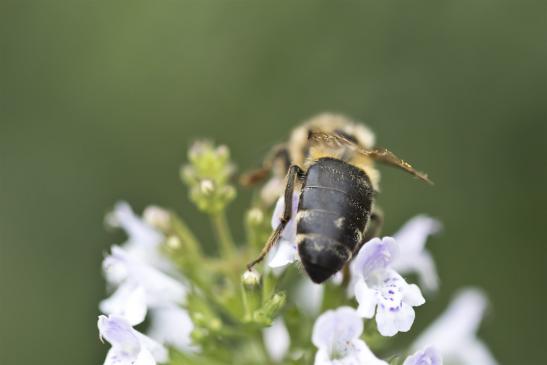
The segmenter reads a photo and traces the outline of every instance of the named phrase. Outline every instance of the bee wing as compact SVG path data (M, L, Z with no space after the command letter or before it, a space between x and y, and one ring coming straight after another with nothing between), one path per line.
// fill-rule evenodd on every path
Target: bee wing
M407 172L421 180L432 185L434 184L428 177L428 175L415 169L408 163L400 158L390 151L384 148L376 148L366 149L351 141L339 135L317 131L313 131L310 135L309 140L311 144L321 144L333 149L347 148L370 158L376 161L392 166L397 167Z

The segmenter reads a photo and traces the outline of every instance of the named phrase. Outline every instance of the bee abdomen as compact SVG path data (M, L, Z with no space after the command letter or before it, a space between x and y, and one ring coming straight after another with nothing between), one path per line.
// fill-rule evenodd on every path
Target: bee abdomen
M362 219L352 219L349 217L338 214L340 213L319 209L311 209L309 210L300 210L297 214L297 233L305 235L309 234L327 237L344 246L352 252L362 239L364 227Z
M367 175L363 170L337 159L329 158L321 158L308 169L301 191L297 216L297 236L298 252L305 270L314 282L320 283L341 269L350 258L360 242L369 217L373 194L373 190Z
M341 243L329 237L318 234L301 234L297 235L297 241L298 251L302 264L313 282L320 283L324 281L334 273L340 270L351 257L351 250Z

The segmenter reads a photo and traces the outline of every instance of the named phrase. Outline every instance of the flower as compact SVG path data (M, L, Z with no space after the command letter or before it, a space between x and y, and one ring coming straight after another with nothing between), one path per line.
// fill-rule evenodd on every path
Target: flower
M356 311L352 308L348 307L339 307L338 309L327 311L320 315L316 321L313 328L312 339L313 344L318 348L315 359L315 365L358 365L362 364L373 365L388 365L385 361L379 359L373 354L364 341L359 338L363 332L363 322Z
M151 310L151 317L150 326L147 333L149 336L162 344L172 346L183 352L191 352L197 349L192 344L191 334L194 329L194 325L187 311L176 305L170 305L163 307Z
M398 245L392 237L386 237L382 239L376 238L365 244L352 264L352 274L358 278L355 287L355 296L359 304L358 313L365 318L372 318L376 311L376 321L379 333L385 336L392 336L399 332L405 332L410 329L415 317L414 306L422 305L425 301L418 286L414 284L408 284L396 271L391 268L391 263L396 259L398 252Z
M143 219L136 215L128 203L123 201L116 204L113 211L107 217L107 222L111 225L123 228L128 236L128 240L121 246L131 255L139 258L145 262L153 266L163 270L172 270L172 264L162 253L159 249L160 244L165 240L164 235ZM151 210L145 210L147 218L146 220L150 222ZM157 207L153 209L157 214Z
M278 363L282 361L285 357L289 349L290 345L290 338L288 330L282 318L278 316L273 322L271 326L264 329L263 332L263 339L266 350L268 354L273 361Z
M408 357L406 359L402 365L442 365L442 360L441 356L439 352L436 348L432 347L428 347L422 351L419 351Z
M487 306L487 299L483 292L477 289L471 288L467 288L460 292L441 316L421 334L411 347L415 349L431 345L436 347L442 355L444 360L449 363L453 362L464 365L494 365L498 363L483 342L477 338L476 333L485 310Z
M439 221L430 217L423 215L418 215L410 220L393 236L400 248L400 253L391 265L396 271L403 274L406 273L417 272L421 286L428 290L432 291L438 289L438 277L433 259L429 252L425 250L425 246L428 236L438 233L442 227Z
M113 315L109 316L100 315L98 319L98 326L100 338L108 341L112 346L107 355L105 360L104 365L154 365L158 362L162 363L168 361L168 355L167 351L163 346L132 328L128 321L122 317Z
M138 297L145 301L148 308L184 302L187 290L182 282L173 278L157 269L143 262L138 258L134 257L122 248L118 246L112 246L110 255L105 258L103 262L103 269L106 278L109 283L115 285L119 285L117 291L109 298L110 302L121 301L119 302L129 301L130 294L139 287L144 291L144 296ZM130 302L135 304L135 300Z
M194 328L187 311L177 306L185 301L186 293L186 287L182 283L153 267L132 256L121 247L113 246L111 255L107 256L103 262L103 269L108 282L119 286L111 296L100 303L101 312L123 318L131 325L136 325L144 321L147 311L151 313L149 336L162 343L171 345L182 351L191 350L190 334Z

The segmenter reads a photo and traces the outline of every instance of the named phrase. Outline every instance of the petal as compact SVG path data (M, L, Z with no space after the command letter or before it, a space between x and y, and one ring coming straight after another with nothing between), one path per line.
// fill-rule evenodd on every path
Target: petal
M139 354L135 355L121 351L117 349L111 348L108 352L105 360L104 365L134 365Z
M105 278L108 283L114 285L118 285L128 278L129 274L129 268L128 263L127 256L125 252L121 247L117 246L111 246L111 254L105 257L102 263L102 267Z
M392 263L392 267L400 273L417 273L421 285L426 289L430 291L434 291L438 289L438 283L439 279L434 261L431 255L426 251L422 251L414 254L411 253L407 255L401 255Z
M439 352L435 347L429 347L422 351L419 351L408 357L406 359L403 364L404 365L442 365L442 360L441 356ZM483 364L481 363L475 363L478 364Z
M268 327L263 330L263 341L269 356L274 362L281 362L287 354L290 346L290 338L289 333L281 317L278 317L272 324L270 327Z
M412 346L413 349L419 349L428 346L435 346L443 355L449 353L458 352L463 344L475 339L475 333L479 325L486 307L487 303L486 297L482 291L473 288L469 288L460 292L441 316L419 336Z
M183 303L186 297L187 290L183 283L155 268L146 264L139 260L134 260L130 265L130 276L131 280L137 283L145 289L148 307L157 307L166 305L170 305L174 303Z
M315 346L319 348L333 349L357 338L363 333L363 324L362 320L354 309L350 307L340 307L335 310L328 310L318 317L314 325L312 335L312 341Z
M307 277L303 277L299 282L295 289L295 301L301 312L307 315L314 317L318 314L321 308L323 302L324 290L325 287L323 285L314 283Z
M138 358L137 359L134 364L135 365L156 365L156 361L152 354L146 349L143 349L139 354Z
M477 364L484 365L497 365L498 363L489 350L483 342L477 339L473 339L464 344L459 352L459 359L463 365L473 365Z
M343 283L344 275L342 272L342 270L341 270L337 272L331 277L330 282L337 286L339 286Z
M408 304L412 306L419 306L425 303L425 300L418 286L414 284L409 284L404 288L403 293L403 301Z
M183 352L192 351L196 349L192 346L191 334L194 328L194 325L188 313L185 309L172 305L174 306L164 307L151 311L150 326L148 332L148 336L160 343L172 346Z
M276 250L268 264L272 268L276 268L285 266L294 262L298 260L297 248L294 243L288 241L283 239L281 239L278 244L277 250Z
M402 303L401 308L395 312L395 323L396 327L399 332L405 332L409 331L414 321L415 317L415 312L413 308L409 305L405 303Z
M390 337L395 335L398 331L396 323L395 314L385 307L379 307L376 314L376 318L377 328L379 332L382 336L388 336Z
M397 257L398 251L398 246L394 239L390 237L381 238L374 238L368 242L362 247L354 261L354 265L353 270L357 273L361 275L366 279L373 271L387 268L393 260Z
M135 214L130 206L127 202L120 202L116 204L112 214L116 222L127 232L130 242L134 242L145 245L157 245L162 241L163 237L160 233L146 223L139 217Z
M375 309L378 302L375 291L369 288L364 280L360 279L355 286L355 295L356 299L359 304L357 311L360 316L366 318L372 318L374 315Z
M314 363L314 365L388 365L388 363L377 358L368 347L364 341L360 340L354 340L347 344L349 351L340 357L334 357L329 353L327 349L321 348L317 351Z
M114 361L127 361L131 362L135 361L141 349L141 344L138 337L138 332L133 329L127 320L122 317L112 315L107 317L108 316L100 315L98 321L98 326L100 337L108 341L113 346L107 357L106 362L115 363Z
M402 257L410 253L414 253L422 251L425 245L428 236L438 233L442 228L441 223L436 219L423 215L418 215L407 222L394 236L395 240L399 243Z
M361 364L372 365L388 365L388 363L384 361L377 358L372 352L363 340L355 340L354 343L355 347L355 351L359 360L358 364L363 365Z
M110 297L102 301L99 306L101 311L106 314L114 314L125 318L133 326L143 322L147 311L145 291L143 287L129 283L125 283L120 286Z
M162 345L156 341L145 335L137 331L137 336L141 344L142 348L141 352L148 352L156 362L163 363L167 362L169 359L169 355L167 349Z

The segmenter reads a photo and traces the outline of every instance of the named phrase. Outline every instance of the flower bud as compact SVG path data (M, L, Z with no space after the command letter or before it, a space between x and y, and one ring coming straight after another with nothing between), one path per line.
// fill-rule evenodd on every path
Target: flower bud
M242 276L241 281L244 286L248 289L253 289L259 285L260 283L260 275L258 272L254 271L247 270Z
M260 274L255 271L251 271L247 270L241 277L242 297L245 313L244 317L244 321L251 321L253 317L253 313L260 307L261 300L260 281Z
M254 320L258 323L265 325L270 325L278 313L282 308L286 302L286 294L283 292L279 292L274 294L271 298L266 301L262 307L254 313Z
M166 241L166 244L169 249L173 250L177 250L181 247L181 243L180 239L176 236L169 236Z
M207 179L200 181L200 192L204 195L209 195L213 193L215 189L215 187L213 181L208 179Z
M256 207L251 209L247 212L247 220L249 224L253 226L257 226L263 223L264 219L264 214L262 210Z
M151 226L164 232L170 229L170 213L166 210L160 207L156 206L149 206L144 209L143 215L143 220Z

